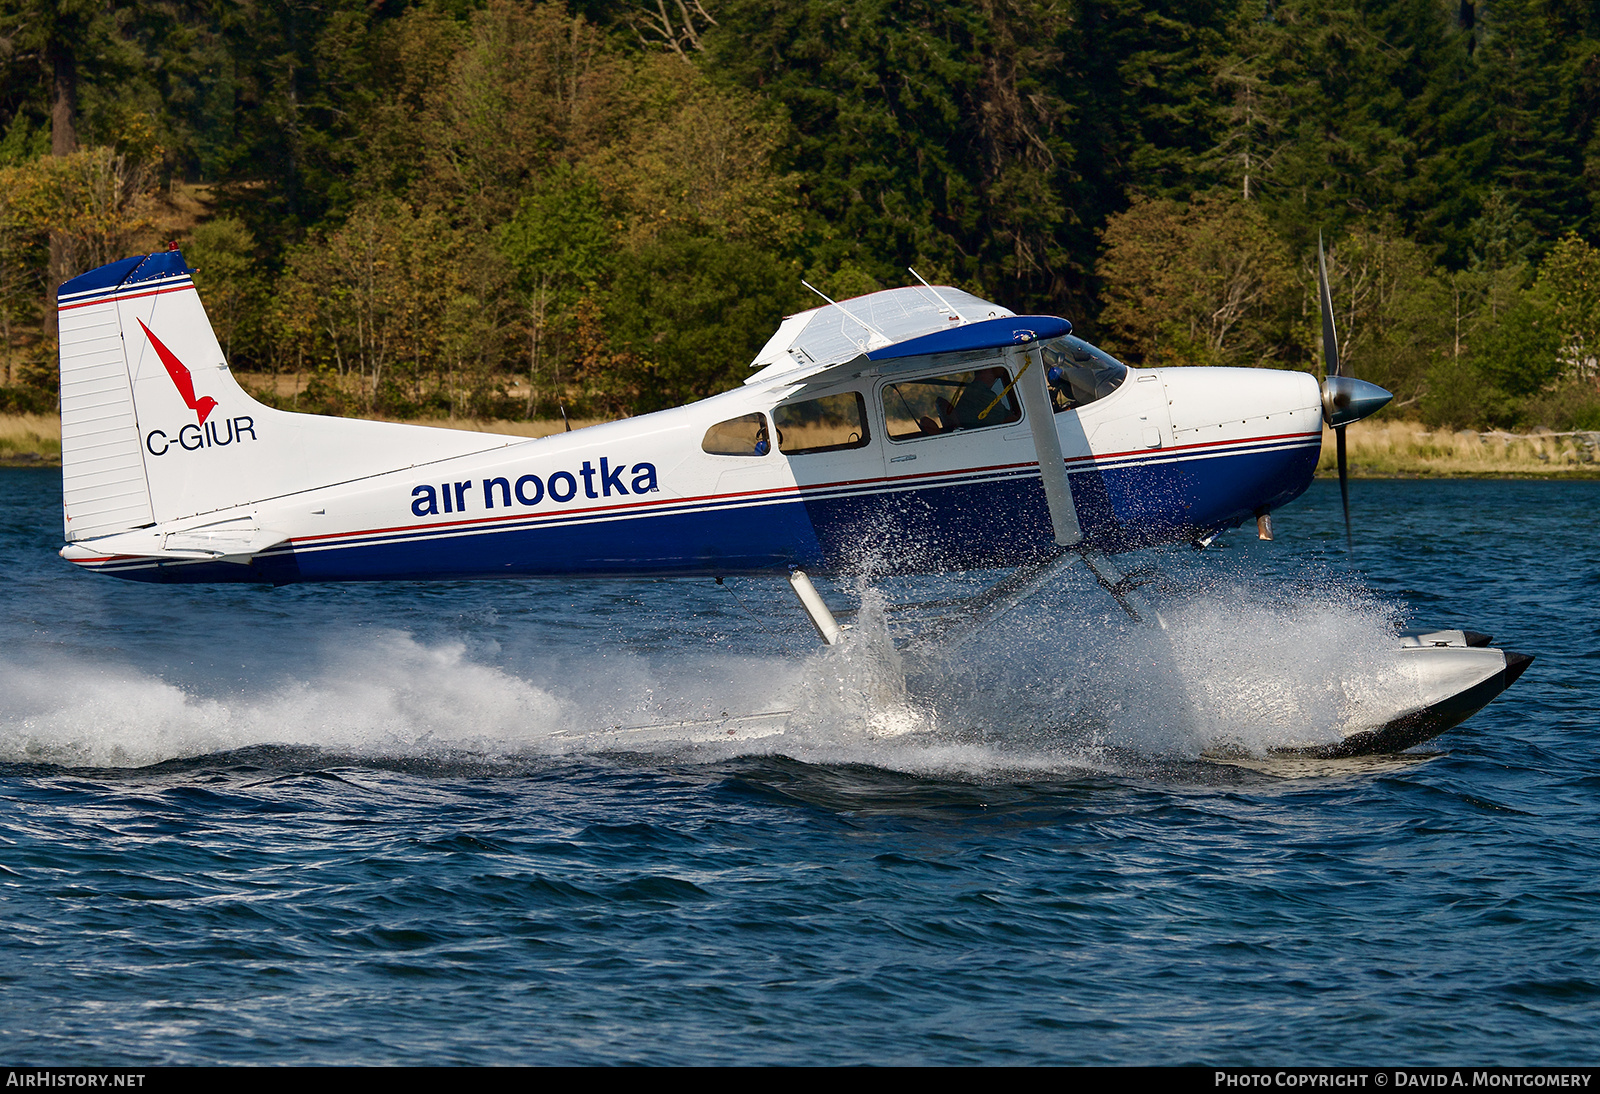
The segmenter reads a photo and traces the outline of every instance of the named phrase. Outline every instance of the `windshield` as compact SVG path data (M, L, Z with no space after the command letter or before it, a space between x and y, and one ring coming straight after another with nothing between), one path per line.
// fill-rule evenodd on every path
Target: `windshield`
M1128 371L1127 367L1100 349L1072 335L1045 342L1040 348L1049 379L1056 412L1077 408L1105 397L1115 391L1125 379Z

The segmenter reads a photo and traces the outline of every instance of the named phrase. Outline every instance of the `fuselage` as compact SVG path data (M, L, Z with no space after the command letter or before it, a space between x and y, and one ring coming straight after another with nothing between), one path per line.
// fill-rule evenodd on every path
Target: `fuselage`
M1030 438L1035 423L1019 408L992 426L908 434L896 402L921 373L858 379L779 398L768 388L744 388L659 413L492 448L69 545L62 554L85 568L140 580L269 582L764 573L799 567L826 572L861 565L882 572L1015 564L1050 549L1051 531ZM1248 369L1128 369L1124 380L1106 396L1054 416L1086 545L1109 552L1201 538L1283 505L1306 489L1320 454L1321 413L1317 381L1307 374ZM855 404L863 426L843 445L788 452L780 435L792 407L832 398L828 406ZM213 437L202 428L145 438L148 461L203 460L232 444L245 451L269 425L254 419L240 428L223 415ZM747 451L706 451L739 446L707 439L718 424L733 422L757 438ZM930 377L950 374L953 364L938 362L921 371ZM967 359L960 368L973 373L984 363Z
M885 290L786 318L760 353L744 386L687 406L540 439L289 413L256 402L233 379L180 252L127 257L68 281L59 292L65 558L88 569L138 580L271 582L762 573L864 567L884 572L1014 564L1067 545L1110 552L1204 537L1285 504L1307 488L1320 453L1322 400L1318 382L1305 373L1205 368L1132 370L1074 336L1060 317L1022 316L948 286Z

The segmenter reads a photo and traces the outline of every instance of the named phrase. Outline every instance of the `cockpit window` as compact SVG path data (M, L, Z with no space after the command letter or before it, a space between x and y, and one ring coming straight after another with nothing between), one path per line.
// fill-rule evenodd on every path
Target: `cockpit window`
M1008 371L998 367L984 367L972 372L964 372L889 384L882 390L887 431L891 440L905 440L920 437L1003 425L1018 421L1021 416L1021 395L1013 389Z
M1077 408L1103 398L1115 391L1127 377L1127 367L1100 349L1074 336L1069 335L1043 343L1041 348L1056 412Z
M702 445L703 451L710 454L737 456L764 456L771 450L766 417L758 412L714 424L706 433Z

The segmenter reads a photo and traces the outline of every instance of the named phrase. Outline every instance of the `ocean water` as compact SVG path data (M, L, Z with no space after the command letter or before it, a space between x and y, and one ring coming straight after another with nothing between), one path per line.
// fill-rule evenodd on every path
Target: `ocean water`
M81 573L60 559L58 473L5 469L0 484L0 1045L9 1064L879 1063L884 1064L1573 1064L1594 1062L1600 1009L1599 482L1355 482L1358 547L1345 555L1336 484L1322 482L1279 516L1274 544L1236 533L1206 551L1159 554L1166 633L1136 629L1077 571L978 634L913 653L896 648L929 614L893 606L969 593L999 575L849 576L819 584L854 623L844 646L822 650L781 580L241 587L145 586ZM1402 759L1260 770L1206 759L1218 743L1244 754L1336 736L1356 689L1380 687L1392 630L1413 623L1474 628L1538 659L1518 684L1466 723ZM730 718L789 710L782 735Z

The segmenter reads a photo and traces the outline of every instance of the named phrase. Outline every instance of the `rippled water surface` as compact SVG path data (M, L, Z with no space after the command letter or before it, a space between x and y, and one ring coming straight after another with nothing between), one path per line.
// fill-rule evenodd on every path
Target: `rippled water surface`
M1600 482L1357 482L1357 553L1343 555L1337 486L1321 482L1279 517L1275 544L1235 534L1205 552L1161 556L1168 633L1135 629L1077 572L969 641L912 658L894 645L923 618L889 606L968 593L998 574L823 583L832 604L858 609L847 644L823 651L780 580L248 588L139 585L81 573L59 559L59 475L0 470L0 911L0 1041L12 1063L1593 1063L1600 996L1600 784L1594 715L1600 659ZM1376 677L1394 627L1413 623L1474 628L1539 659L1514 688L1468 722L1403 760L1264 772L1203 759L1217 741L1247 752L1334 735L1352 682ZM723 716L793 710L779 736Z

